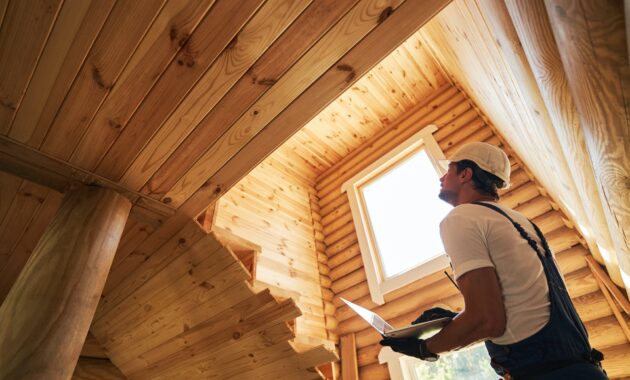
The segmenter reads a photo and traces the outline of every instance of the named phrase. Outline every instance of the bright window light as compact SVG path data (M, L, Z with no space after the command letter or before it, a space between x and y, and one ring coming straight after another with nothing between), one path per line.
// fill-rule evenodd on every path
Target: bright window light
M490 365L490 358L485 347L481 344L457 351L442 356L438 361L433 363L417 360L409 361L412 376L410 380L446 380L450 379L467 380L493 380L498 377Z
M438 198L440 187L438 174L424 150L420 150L361 188L385 278L396 276L444 253L444 249L439 235L439 223L452 208Z

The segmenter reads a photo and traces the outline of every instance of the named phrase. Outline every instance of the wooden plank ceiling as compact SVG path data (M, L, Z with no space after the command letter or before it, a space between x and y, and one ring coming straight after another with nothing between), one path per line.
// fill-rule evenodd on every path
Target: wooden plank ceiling
M282 143L447 4L446 0L425 1L411 0L244 0L239 2L223 0L147 0L133 1L35 0L27 2L12 0L0 3L0 169L60 191L77 182L96 183L127 193L134 202L133 218L151 227L144 232L160 231L145 248L157 246L210 205ZM431 68L420 67L429 82L436 81ZM10 253L3 253L0 266L5 266ZM7 179L7 195L16 184Z
M138 299L173 268L174 263L199 236L191 222L273 151L445 6L448 0L176 0L92 0L0 1L0 171L0 208L2 243L0 267L4 297L58 206L63 192L78 183L96 184L121 191L133 201L132 217L126 227L125 239L116 255L92 329L100 342L104 344L112 361L128 376L184 375L163 365L127 355L130 349L136 355L154 350L157 345L133 346L121 318L133 318ZM417 81L418 91L388 111L390 100L382 101L379 120L384 125L441 82L434 66L426 62L426 53L411 44L409 48L420 59L409 67L427 78ZM280 367L258 368L261 377L274 377ZM174 366L181 353L173 348L167 355ZM161 296L154 293L145 303L162 302ZM310 366L298 358L295 366L301 370ZM379 86L391 92L389 79ZM177 321L177 328L187 329L187 323ZM337 147L340 155L351 149ZM370 87L357 91L374 92ZM357 134L355 145L363 139ZM138 315L151 312L141 309Z

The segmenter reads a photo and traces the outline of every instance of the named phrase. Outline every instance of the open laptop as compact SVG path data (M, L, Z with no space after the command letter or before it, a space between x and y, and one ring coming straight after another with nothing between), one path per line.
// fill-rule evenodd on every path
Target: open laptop
M384 337L393 338L398 338L413 337L424 338L435 334L444 326L453 318L447 317L441 318L422 323L407 326L400 328L395 328L392 326L377 314L367 309L349 301L343 298L340 299L345 303L354 311L365 320Z

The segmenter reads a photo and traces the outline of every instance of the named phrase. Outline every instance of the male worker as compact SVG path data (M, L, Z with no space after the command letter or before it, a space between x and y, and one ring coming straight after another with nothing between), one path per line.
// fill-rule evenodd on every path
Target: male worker
M380 342L398 352L425 360L437 360L439 353L457 349L485 339L493 368L500 375L508 379L608 379L599 364L601 353L591 349L586 331L573 305L546 241L538 228L520 213L495 203L499 198L497 190L509 186L510 163L506 154L499 148L486 143L475 142L463 146L450 158L447 173L442 177L439 197L455 207L440 224L441 237L465 303L465 309L458 314L439 308L427 310L414 323L446 316L455 316L438 334L426 340L412 338L386 339Z

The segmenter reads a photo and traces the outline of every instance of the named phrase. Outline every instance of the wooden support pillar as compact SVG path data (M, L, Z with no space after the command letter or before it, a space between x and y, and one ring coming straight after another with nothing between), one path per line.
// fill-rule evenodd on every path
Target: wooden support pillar
M355 334L351 333L340 338L340 349L341 371L341 380L355 380L359 379L358 374L358 364L356 346Z
M630 69L628 63L623 2L614 0L603 1L545 0L545 4L571 92L577 111L597 183L604 212L626 288L630 289L630 204L630 137L630 119L627 112L630 107Z
M130 200L109 189L82 186L68 192L57 214L38 243L22 272L0 308L0 379L71 379L98 303L131 207Z
M569 86L543 0L506 0L505 3L534 76L552 122L541 126L551 128L560 141L559 150L564 155L574 181L579 204L588 216L587 221L580 221L588 230L582 232L586 235L592 234L597 244L591 244L590 236L585 236L591 251L596 258L605 265L613 281L621 287L623 284L614 247L603 211L594 173L576 109L570 93Z

